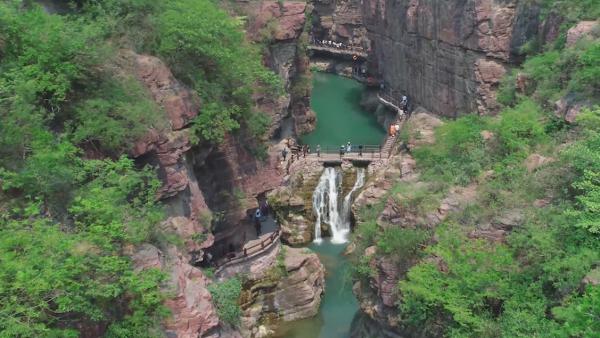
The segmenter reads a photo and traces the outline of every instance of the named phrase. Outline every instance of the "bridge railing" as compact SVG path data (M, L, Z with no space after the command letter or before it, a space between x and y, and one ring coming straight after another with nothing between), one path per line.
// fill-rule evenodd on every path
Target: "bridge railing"
M224 257L218 260L215 264L217 268L216 272L232 264L234 264L258 253L263 251L267 248L272 244L278 241L280 237L280 229L277 229L268 236L259 242L248 247L244 247L240 252L233 252L228 254Z
M343 51L366 53L366 52L363 47L359 46L350 45L342 44L338 47L338 46L332 44L328 44L318 40L313 40L309 45L309 46L316 47L320 47L333 49Z
M357 155L362 154L362 157L367 158L372 158L381 157L382 145L362 145L362 151L359 147L359 145L351 145L351 149L348 153L346 146L344 146L342 156L353 155ZM334 154L339 156L342 149L340 146L325 145L321 146L319 154L322 155L330 155ZM298 157L303 158L303 153L301 149L292 151L292 152L296 158ZM316 147L311 146L310 150L306 155L317 156Z

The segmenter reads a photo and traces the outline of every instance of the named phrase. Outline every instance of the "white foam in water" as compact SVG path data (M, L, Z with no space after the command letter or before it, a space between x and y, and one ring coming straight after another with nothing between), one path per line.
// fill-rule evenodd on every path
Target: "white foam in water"
M321 243L322 239L321 232L321 223L329 224L332 236L332 243L339 244L347 242L347 236L350 231L350 208L352 201L352 194L357 190L364 185L365 173L364 168L357 168L357 179L352 189L344 199L341 214L339 203L339 193L341 190L342 177L340 168L332 167L326 167L313 194L313 209L316 215L315 230L315 237L314 242Z

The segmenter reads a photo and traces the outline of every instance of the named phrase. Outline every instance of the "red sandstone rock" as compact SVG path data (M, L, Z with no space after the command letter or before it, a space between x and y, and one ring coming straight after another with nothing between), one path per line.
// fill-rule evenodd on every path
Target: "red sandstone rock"
M179 130L185 126L198 114L199 104L199 98L192 92L186 89L175 79L167 66L159 59L155 57L147 55L136 55L135 59L137 75L150 91L156 102L164 108L170 120L172 129Z
M378 264L377 264L379 273L376 279L376 283L378 291L384 305L391 307L394 306L397 299L396 287L400 276L400 271L398 265L394 261L387 257L385 257L378 260Z
M539 154L534 153L530 155L524 160L524 164L528 171L528 172L532 172L536 170L540 167L547 164L555 161L555 159L547 157L545 157Z
M270 21L275 20L277 24L274 36L275 40L282 41L294 39L298 38L304 26L305 20L305 16L306 2L285 2L281 4L278 2L266 1L261 6L251 30L254 34L255 38L257 38L258 32L266 26Z
M202 337L205 333L218 327L219 321L209 292L206 288L208 281L199 270L188 264L186 259L173 247L169 249L165 258L162 252L152 245L146 244L137 249L132 257L136 271L152 268L158 268L170 274L170 278L164 288L165 291L174 295L164 303L170 310L172 314L165 324L165 328L167 335L180 338L195 338Z
M580 21L577 25L573 27L568 30L567 35L566 46L569 47L573 46L579 40L584 37L589 35L598 25L598 21Z
M530 84L530 80L528 75L523 73L519 72L516 77L516 81L515 86L518 92L522 94L526 93Z
M496 61L483 59L478 59L475 65L475 75L479 85L477 89L478 95L478 104L480 113L496 113L499 107L496 98L496 90L502 78L505 74L506 70L504 66Z
M195 338L200 337L210 330L219 326L219 319L216 310L212 304L212 299L207 287L208 281L197 268L195 268L188 264L184 258L178 254L175 249L171 249L168 254L169 265L168 266L171 270L171 277L168 288L175 296L169 299L165 302L166 306L171 310L172 315L165 324L166 334L174 334L179 338Z
M247 299L242 305L243 313L242 322L243 332L248 333L258 326L259 319L267 314L271 315L284 321L291 321L311 317L317 314L325 286L324 282L325 270L317 255L303 248L297 248L285 247L284 267L287 274L273 276L272 269L280 269L276 257L280 251L276 250L274 259L258 261L256 265L260 265L260 269L249 275L246 289Z

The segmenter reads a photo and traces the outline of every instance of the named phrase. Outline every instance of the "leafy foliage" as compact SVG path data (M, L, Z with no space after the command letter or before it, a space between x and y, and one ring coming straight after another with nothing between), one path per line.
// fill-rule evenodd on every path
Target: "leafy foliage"
M158 287L165 277L161 272L153 270L134 272L129 259L121 254L125 245L149 240L150 229L163 217L161 211L155 206L154 195L158 186L150 170L136 171L131 161L123 158L118 161L80 161L74 165L74 197L68 203L68 217L74 221L67 228L41 212L44 208L36 197L28 198L22 206L2 215L1 219L0 250L1 256L0 290L2 321L0 330L11 336L36 336L59 335L77 336L75 329L79 324L109 323L108 330L116 336L131 336L153 331L156 326L156 319L165 313L162 303L163 296ZM19 180L19 174L6 178L7 187L14 188L13 180Z
M224 134L242 126L253 136L261 138L271 121L254 111L251 96L266 85L276 85L275 75L265 70L255 49L245 42L241 28L210 2L177 1L166 4L145 0L105 1L78 1L68 15L49 15L33 2L8 1L0 3L0 320L0 335L12 337L77 337L81 331L96 332L111 337L150 337L163 335L159 325L166 313L161 286L166 276L159 270L135 271L130 255L138 244L160 242L167 236L156 229L164 215L155 198L159 183L153 170L139 167L121 155L151 127L162 129L166 124L164 115L118 55L121 48L131 48L148 53L160 50L177 72L204 97L204 110L196 122L199 139L210 141L222 139ZM231 281L215 292L215 301L225 321L236 322L241 314L236 302L241 288L239 281Z
M169 2L163 12L158 16L159 30L159 51L168 61L176 75L196 90L206 103L200 115L196 120L194 126L197 136L202 140L219 142L225 133L239 128L241 121L253 120L253 114L251 96L257 88L263 87L268 90L280 88L277 76L262 65L258 48L247 43L240 28L239 22L229 17L213 3L207 0L198 1L192 0L179 0Z
M211 294L213 300L213 304L216 306L219 317L223 321L232 325L237 325L240 323L241 313L241 309L239 303L239 298L243 287L239 278L233 277L222 282L210 284L208 288Z
M575 123L567 123L553 113L555 101L561 98L593 107L598 101L598 37L592 33L592 39L579 41L575 47L565 48L562 43L530 49L541 54L529 56L521 68L512 73L503 81L499 97L506 106L497 117L465 116L446 123L437 129L435 144L412 150L421 174L419 185L401 181L383 201L394 198L396 205L411 215L425 217L433 202L438 203L451 185L477 184L476 197L457 211L450 211L446 223L439 225L431 241L424 237L423 241L428 247L415 255L423 259L412 261L404 277L406 260L396 260L401 276L397 291L399 295L397 314L402 326L415 335L426 336L442 335L452 337L593 337L598 335L598 288L592 285L582 290L582 279L594 271L598 276L600 219L600 110L596 107L582 110ZM377 255L392 257L405 248L411 248L409 236L399 235L404 231L391 225L379 226L377 221L381 208L375 208L360 217L366 221L357 226L359 248L369 245L378 245ZM552 10L563 8L568 25L597 11L597 0L575 2L547 1ZM355 275L360 278L372 278L371 259L356 259ZM524 168L533 153L538 159L541 154L553 163L533 168ZM516 92L515 79L518 72L528 78L525 92ZM518 220L506 227L507 216L516 215ZM406 217L417 229L422 227L419 221ZM504 236L495 237L493 231L505 230Z

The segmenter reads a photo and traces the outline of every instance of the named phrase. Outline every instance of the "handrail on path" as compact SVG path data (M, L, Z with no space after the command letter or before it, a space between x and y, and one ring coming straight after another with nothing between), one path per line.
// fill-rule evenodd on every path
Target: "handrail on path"
M262 251L274 242L278 240L280 236L280 229L276 229L278 230L273 231L269 236L262 240L260 242L248 247L244 247L242 251L238 252L233 252L228 254L223 258L217 261L216 264L217 270L248 257L254 254ZM259 248L261 249L255 251L254 249Z

